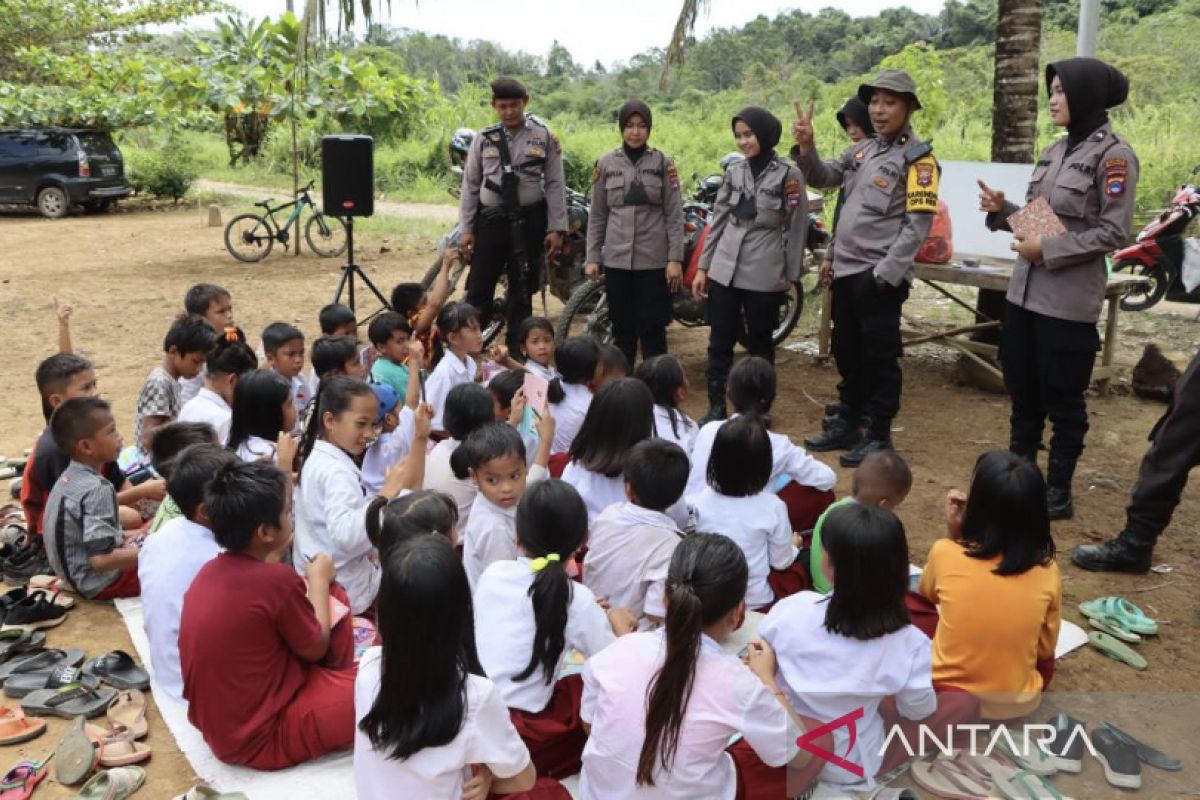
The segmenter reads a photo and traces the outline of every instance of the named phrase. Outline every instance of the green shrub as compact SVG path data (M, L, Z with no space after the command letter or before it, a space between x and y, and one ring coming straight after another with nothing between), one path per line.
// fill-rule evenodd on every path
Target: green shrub
M160 152L136 151L130 166L130 182L138 192L148 194L160 198L169 198L175 203L185 196L198 176L198 170L186 149L177 141L169 141Z

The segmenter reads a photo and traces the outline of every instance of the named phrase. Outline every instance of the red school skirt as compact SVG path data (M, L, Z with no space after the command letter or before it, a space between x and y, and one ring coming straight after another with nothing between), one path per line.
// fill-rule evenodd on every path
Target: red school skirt
M581 675L575 674L558 680L550 701L544 710L536 714L510 708L510 716L514 726L529 750L538 775L558 779L579 773L581 769L581 756L587 739L580 714L583 685Z

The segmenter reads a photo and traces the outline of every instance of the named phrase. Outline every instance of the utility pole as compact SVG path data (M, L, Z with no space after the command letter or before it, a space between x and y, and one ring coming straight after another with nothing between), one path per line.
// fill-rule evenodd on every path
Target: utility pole
M1099 0L1081 0L1077 42L1077 56L1095 57L1099 23Z

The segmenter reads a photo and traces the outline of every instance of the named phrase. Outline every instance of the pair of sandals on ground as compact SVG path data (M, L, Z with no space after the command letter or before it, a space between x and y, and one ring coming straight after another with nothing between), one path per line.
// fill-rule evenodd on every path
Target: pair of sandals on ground
M1137 670L1144 670L1148 665L1147 659L1127 645L1138 643L1146 636L1158 635L1159 629L1157 622L1148 616L1137 606L1122 597L1109 596L1081 603L1079 609L1095 630L1089 634L1089 644L1109 657L1127 664Z

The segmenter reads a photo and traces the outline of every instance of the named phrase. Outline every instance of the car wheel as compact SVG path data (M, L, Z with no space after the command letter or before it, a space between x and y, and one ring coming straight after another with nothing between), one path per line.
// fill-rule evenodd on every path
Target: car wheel
M62 188L52 186L42 189L37 196L37 206L41 214L47 218L56 219L66 216L69 210L70 204L66 193Z

